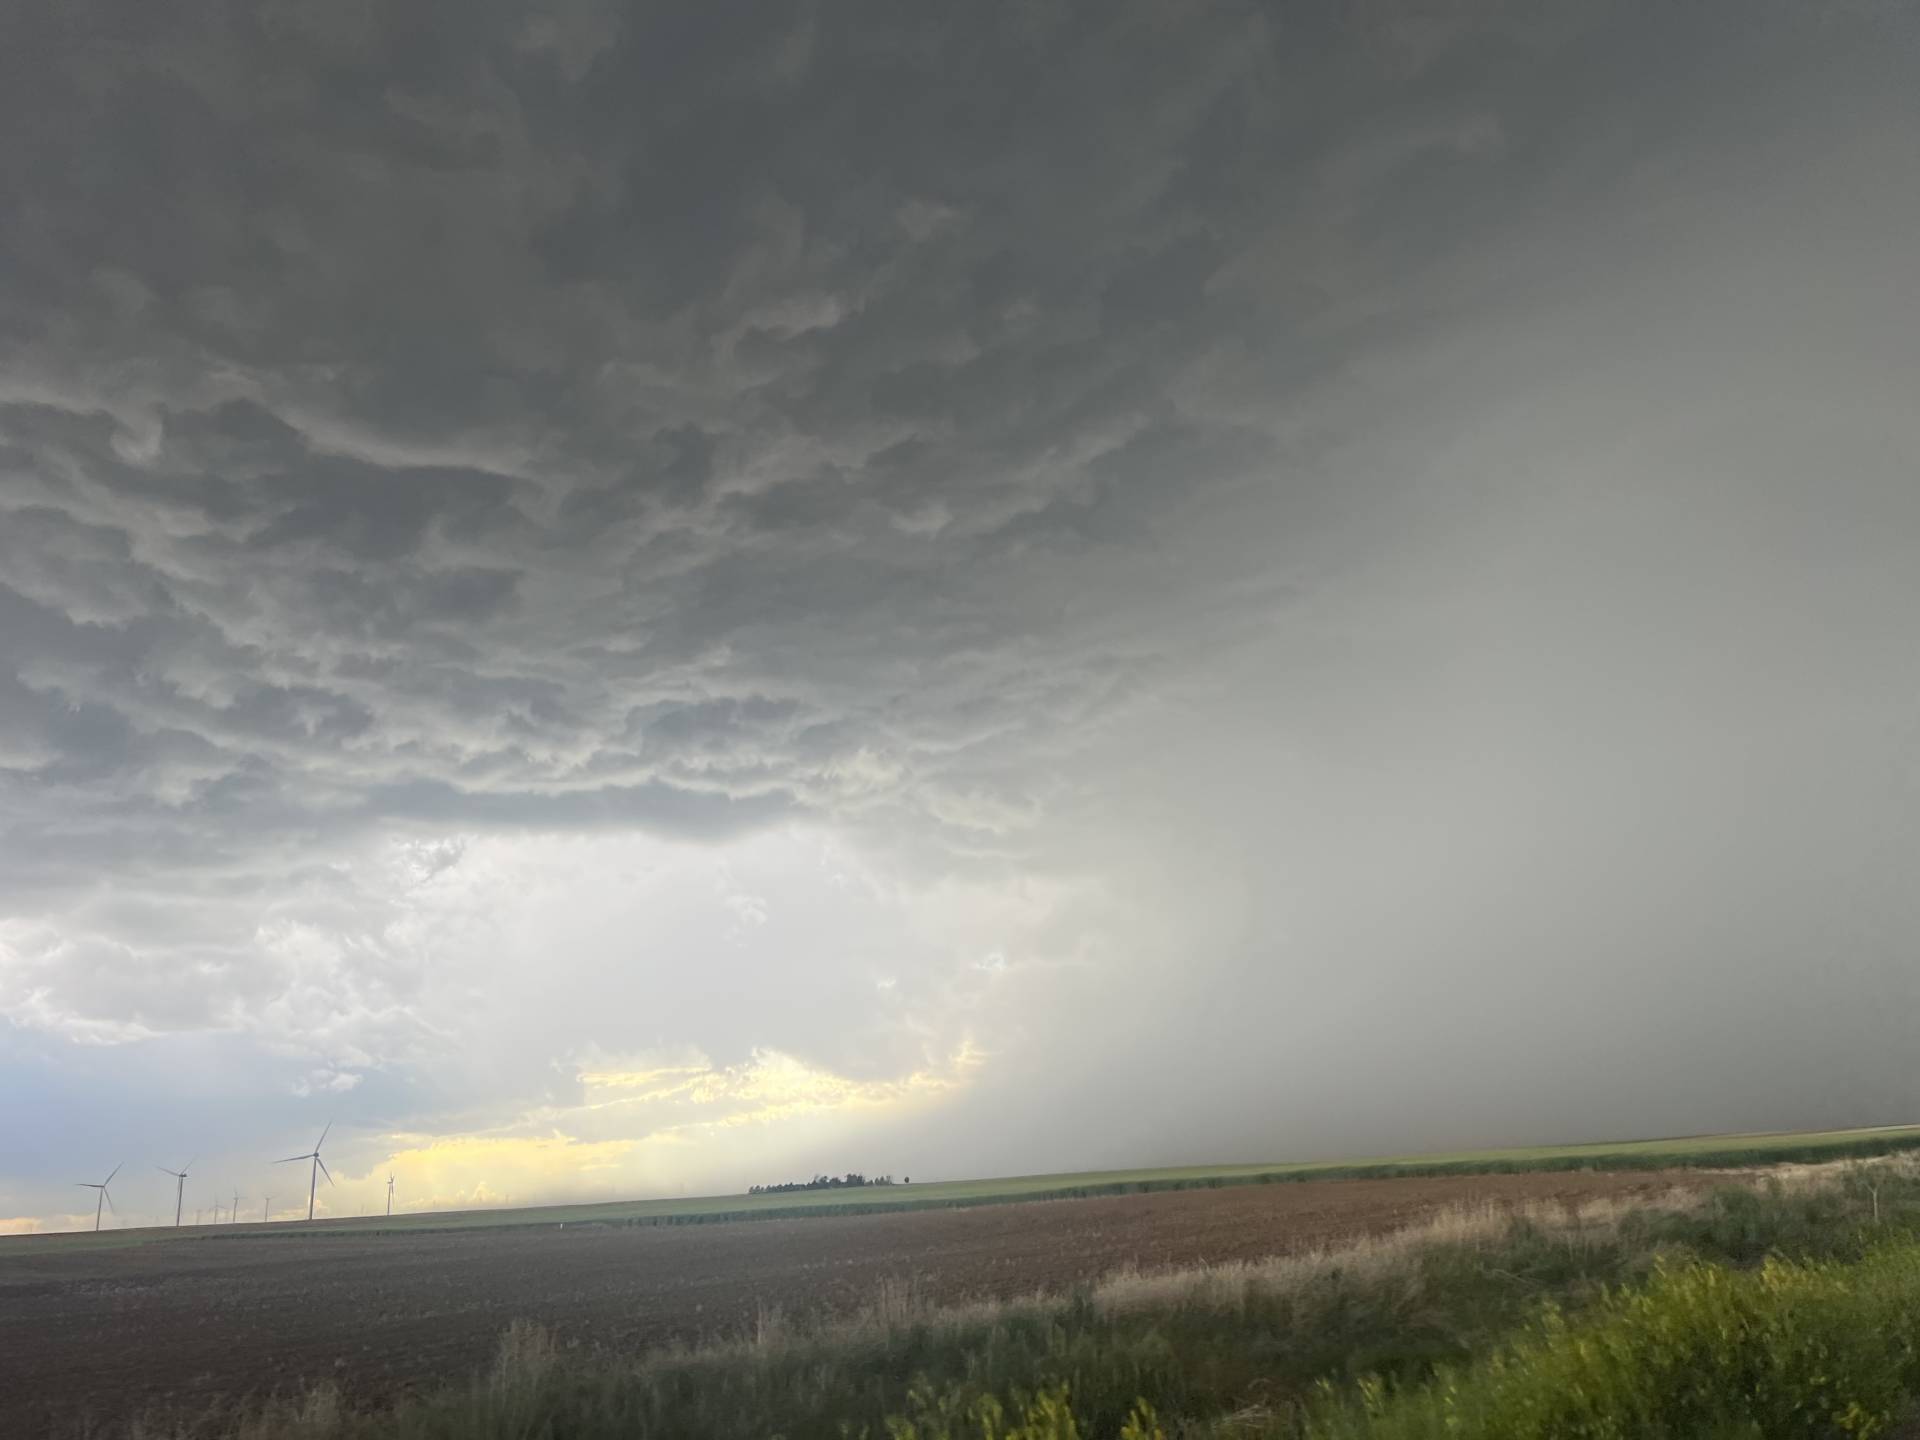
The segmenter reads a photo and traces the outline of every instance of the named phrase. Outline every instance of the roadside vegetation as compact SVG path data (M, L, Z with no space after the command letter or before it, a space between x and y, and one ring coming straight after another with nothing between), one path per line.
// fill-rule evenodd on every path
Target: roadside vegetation
M1920 1382L1920 1168L1900 1160L1804 1173L1635 1209L1593 1204L1575 1212L1456 1212L1421 1228L1336 1251L1196 1270L1120 1274L1068 1296L932 1309L906 1289L888 1290L858 1319L804 1325L765 1315L755 1333L729 1345L624 1358L577 1349L531 1326L512 1328L491 1371L379 1413L361 1413L332 1388L242 1411L152 1419L135 1432L149 1440L452 1440L456 1437L787 1437L791 1440L1150 1440L1154 1437L1410 1440L1414 1437L1807 1436L1882 1434Z
M1597 1440L1628 1435L1648 1440L1694 1440L1698 1437L1871 1436L1885 1435L1908 1410L1920 1380L1920 1245L1908 1240L1879 1246L1861 1259L1845 1263L1766 1260L1758 1270L1744 1272L1698 1261L1661 1266L1647 1285L1606 1295L1581 1319L1549 1309L1523 1337L1476 1364L1449 1366L1424 1384L1396 1392L1374 1384L1331 1400L1304 1428L1316 1440L1426 1440L1465 1434L1492 1440Z

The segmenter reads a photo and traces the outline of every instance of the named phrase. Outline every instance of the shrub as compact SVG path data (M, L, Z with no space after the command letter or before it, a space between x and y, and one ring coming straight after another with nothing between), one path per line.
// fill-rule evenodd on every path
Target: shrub
M1426 1384L1400 1389L1369 1381L1350 1398L1331 1391L1304 1428L1311 1440L1414 1440L1465 1435L1500 1440L1684 1440L1702 1436L1749 1436L1759 1440L1828 1436L1872 1437L1887 1434L1920 1381L1920 1246L1902 1241L1852 1263L1769 1261L1745 1273L1705 1262L1661 1263L1646 1286L1612 1292L1578 1321L1550 1308L1525 1337L1475 1364L1444 1367Z

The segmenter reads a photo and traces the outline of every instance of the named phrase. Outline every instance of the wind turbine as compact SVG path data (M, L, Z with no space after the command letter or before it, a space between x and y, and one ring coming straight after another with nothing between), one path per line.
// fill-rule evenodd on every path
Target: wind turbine
M238 1217L238 1205L242 1197L236 1189L233 1196L233 1204L229 1214L229 1223L237 1223Z
M156 1166L161 1172L174 1176L177 1180L176 1195L176 1228L180 1227L182 1211L184 1182L193 1161L191 1159L187 1166L176 1172Z
M96 1203L96 1233L101 1227L101 1213L103 1204L106 1208L112 1208L108 1187L121 1165L116 1165L105 1181L96 1183L88 1182L76 1182L76 1188L94 1188L100 1193Z
M306 1159L311 1161L310 1176L309 1220L313 1220L315 1196L317 1189L317 1178L320 1173L326 1173L331 1187L334 1183L320 1156L320 1151L331 1125L330 1120L323 1131L314 1151L291 1157L287 1157L272 1163L292 1163L299 1160Z
M271 1195L267 1195L263 1200L263 1214L262 1223L267 1223L270 1213Z
M392 1211L395 1181L395 1177L390 1172L387 1188L387 1201L386 1214L390 1218Z

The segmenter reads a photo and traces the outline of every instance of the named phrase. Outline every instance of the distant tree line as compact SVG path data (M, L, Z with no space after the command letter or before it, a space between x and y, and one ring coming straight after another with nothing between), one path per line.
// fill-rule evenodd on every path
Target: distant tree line
M896 1183L890 1175L868 1177L857 1172L850 1172L843 1176L817 1175L809 1181L750 1186L748 1194L778 1194L814 1190L876 1186L890 1186ZM904 1183L911 1183L909 1178Z

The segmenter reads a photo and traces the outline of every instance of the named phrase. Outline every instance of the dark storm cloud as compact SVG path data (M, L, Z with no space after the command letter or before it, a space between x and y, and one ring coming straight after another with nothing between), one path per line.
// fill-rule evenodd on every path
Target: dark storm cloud
M1203 992L1255 993L1261 964L1328 917L1222 920L1221 875L1316 873L1309 813L1367 863L1333 781L1356 734L1398 757L1433 742L1431 706L1466 705L1433 653L1468 653L1485 577L1599 492L1598 534L1698 450L1730 470L1783 455L1736 402L1763 391L1870 411L1828 454L1888 536L1911 518L1892 481L1858 479L1877 376L1906 374L1893 236L1911 219L1911 165L1881 138L1912 119L1912 24L1873 7L1343 4L607 5L22 5L0 25L0 846L0 1010L93 1039L227 1026L350 1064L422 1043L421 967L390 934L402 879L354 868L365 837L637 829L707 843L806 816L867 836L919 876L1047 874L1099 865L1169 917L1107 980L1187 955ZM1523 697L1561 653L1590 653L1619 688L1565 686L1561 736L1643 678L1632 641L1591 620L1645 572L1629 545L1612 575L1566 540L1565 635L1515 634L1511 670L1480 657L1490 693ZM1048 919L1044 1004L1138 1028L1142 995L1185 1020L1179 1049L1231 1018L1147 984L1096 1005L1070 982L1104 919ZM1732 594L1762 585L1701 510L1672 523ZM887 960L886 985L929 1013L978 998ZM1578 464L1631 436L1650 448L1643 471L1582 480ZM1695 614L1697 590L1656 568L1652 608ZM1472 770L1446 767L1435 801L1478 815ZM1825 377L1761 363L1831 343ZM1770 520L1752 542L1793 548L1806 534ZM1369 954L1398 956L1421 926L1411 918ZM1320 895L1373 893L1344 871ZM1425 592L1434 554L1460 567Z
M152 11L84 8L17 19L7 120L36 143L9 151L18 205L6 223L9 489L19 500L8 583L35 606L127 635L111 663L78 633L17 642L19 676L50 704L105 709L127 724L122 748L174 731L209 743L216 763L180 783L199 796L260 766L311 798L364 783L567 791L584 774L634 797L674 794L676 757L700 753L703 780L831 802L831 766L876 742L909 752L943 717L916 714L915 679L953 653L990 650L1026 623L981 577L1019 545L1101 537L1136 542L1184 489L1266 461L1258 443L1174 414L1163 392L1232 302L1206 298L1205 280L1247 235L1195 202L1220 124L1274 123L1264 98L1285 51L1257 8L1193 14L987 10L943 22L897 10L666 10L645 20L582 6L532 18L515 10L339 12L291 5L153 20ZM690 716L811 711L811 755L737 722L700 741Z

